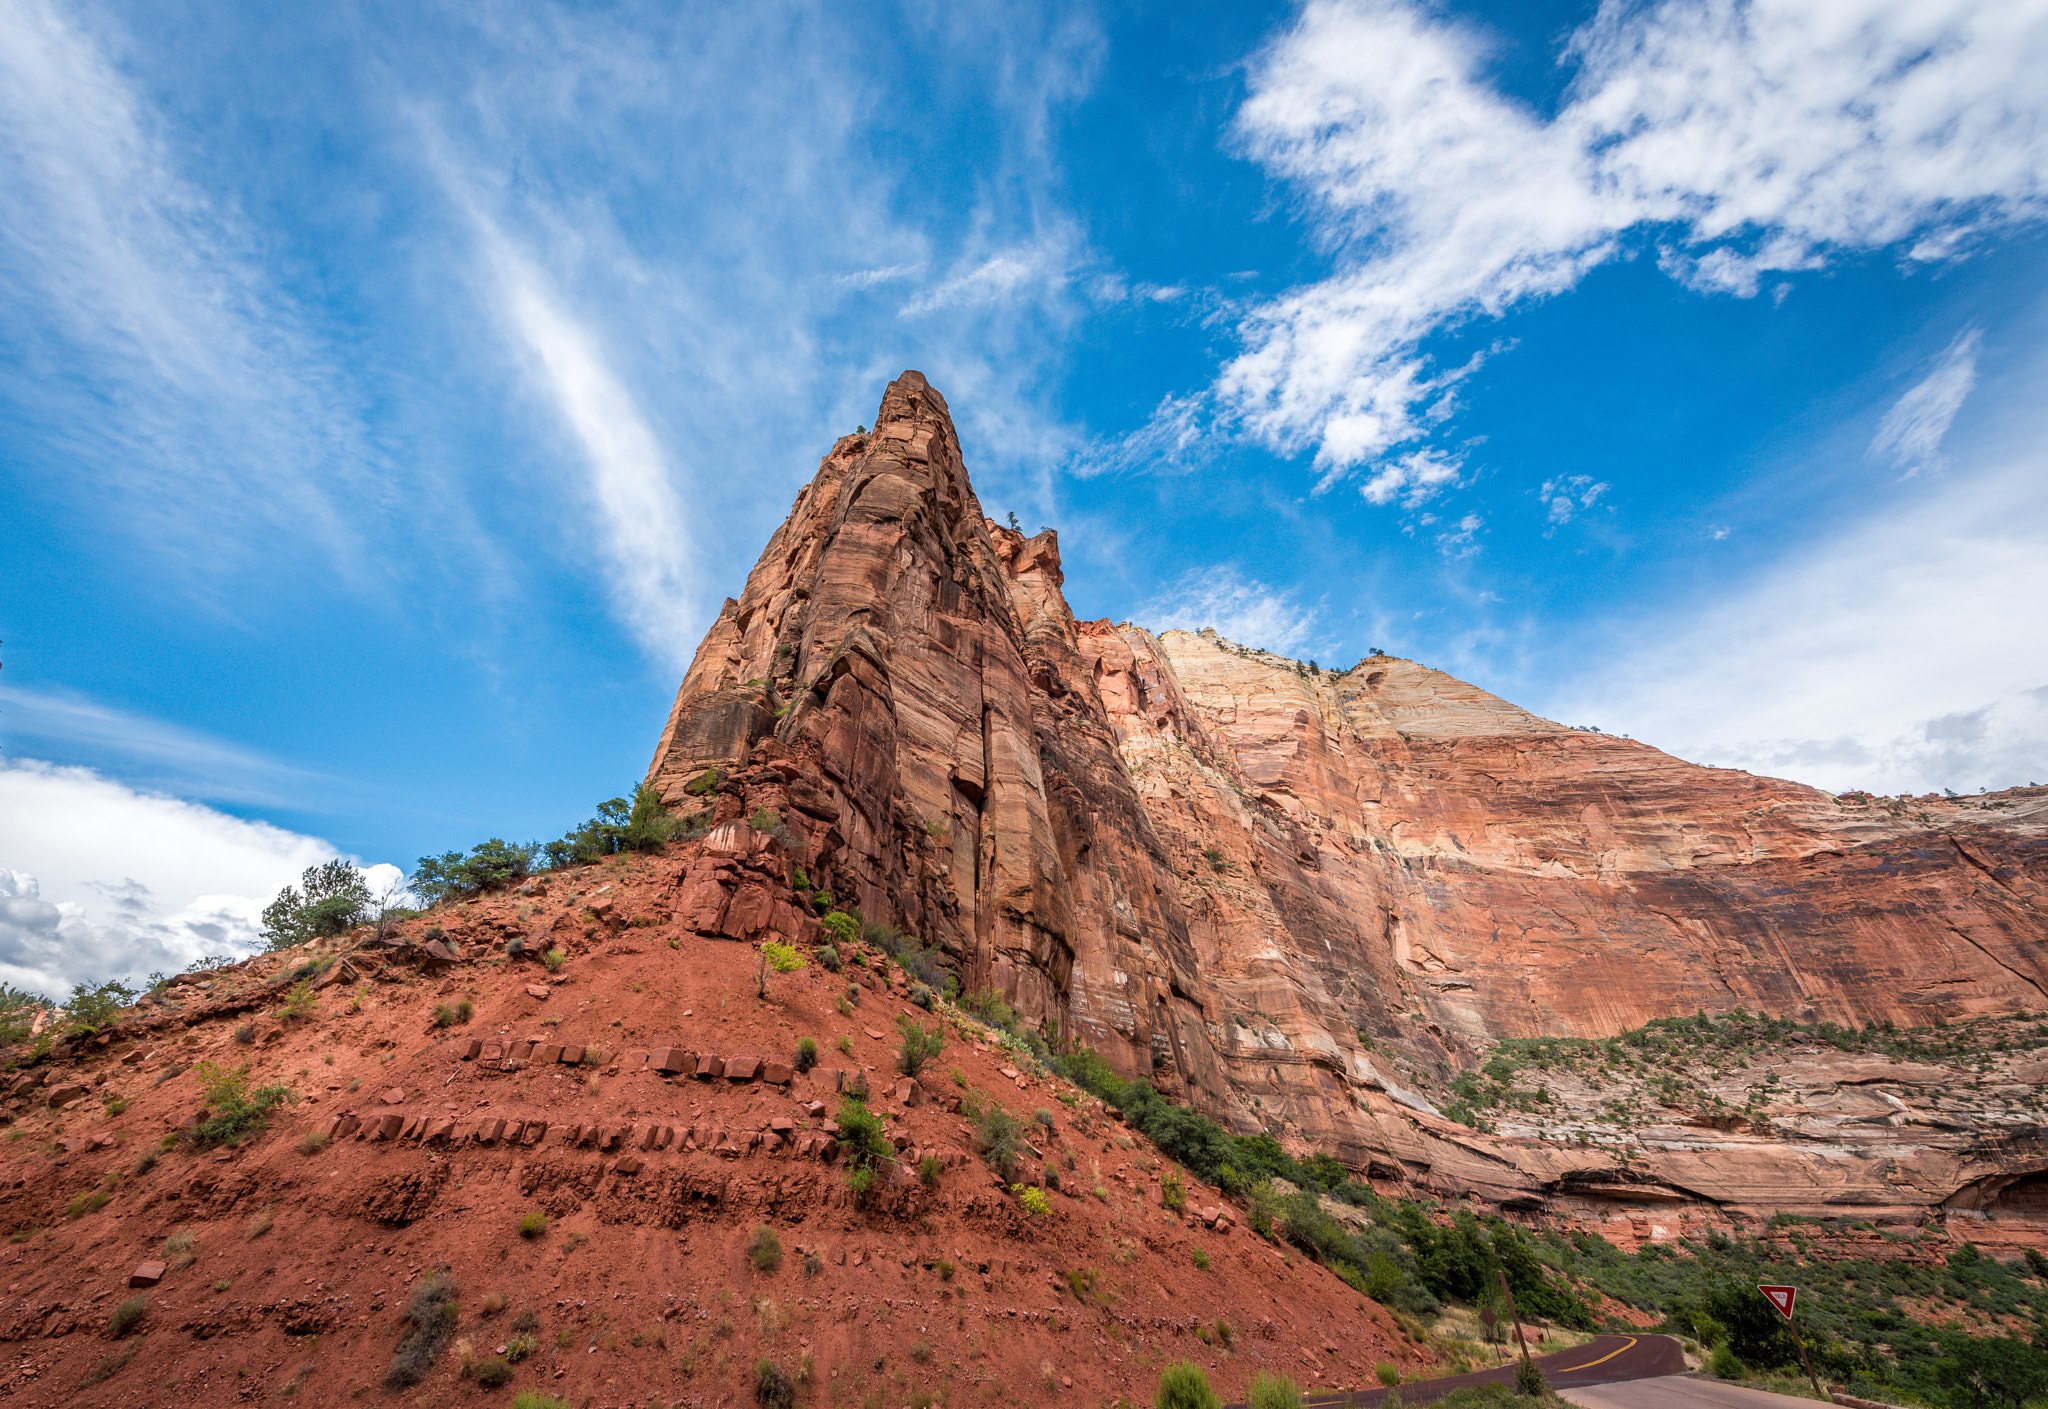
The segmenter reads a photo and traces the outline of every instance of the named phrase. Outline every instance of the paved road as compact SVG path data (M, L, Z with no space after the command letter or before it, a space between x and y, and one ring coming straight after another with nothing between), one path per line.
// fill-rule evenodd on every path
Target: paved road
M1602 1335L1577 1348L1535 1358L1553 1389L1561 1390L1655 1377L1675 1378L1685 1367L1682 1353L1674 1338L1658 1335ZM1452 1377L1403 1384L1398 1387L1404 1409L1415 1409L1455 1389L1493 1383L1513 1383L1515 1368L1514 1364ZM1369 1390L1329 1393L1304 1393L1304 1409L1376 1409L1391 1391L1376 1386ZM1639 1406L1643 1409L1699 1409L1703 1406L1673 1402ZM1587 1409L1624 1409L1619 1401ZM1761 1405L1749 1404L1739 1409L1762 1409ZM1631 1403L1626 1409L1640 1409Z
M1675 1374L1604 1385L1575 1388L1563 1392L1563 1397L1584 1409L1788 1409L1788 1405L1814 1409L1816 1401Z

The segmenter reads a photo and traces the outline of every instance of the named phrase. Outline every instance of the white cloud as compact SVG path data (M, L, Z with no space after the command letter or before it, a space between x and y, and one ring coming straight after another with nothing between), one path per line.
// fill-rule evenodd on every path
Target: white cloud
M1306 644L1319 616L1317 609L1299 606L1293 593L1240 577L1233 568L1189 570L1169 588L1133 615L1154 630L1215 628L1223 637L1238 643L1285 654L1297 651Z
M140 776L183 795L244 802L277 802L289 788L330 781L221 739L146 716L106 706L72 692L30 690L0 685L0 721L11 752L22 753L25 740L42 744L44 753L54 743L106 764L118 759L130 779Z
M204 954L243 954L261 947L257 933L260 910L305 869L337 854L329 842L244 820L178 798L135 790L90 770L20 759L0 762L0 980L63 998L73 982L179 971ZM396 866L369 867L372 890L399 879Z
M838 287L866 290L881 284L913 278L923 271L923 264L898 264L892 266L862 270L838 276L833 281Z
M905 63L976 73L970 101L985 107L998 153L979 169L970 212L874 132L891 121L893 68L864 61L860 17L807 5L652 12L488 3L460 76L406 62L403 94L433 181L461 213L459 248L431 277L476 288L542 395L546 415L570 424L582 464L560 478L539 455L529 493L588 487L606 550L595 554L565 533L556 551L602 567L613 612L666 668L689 651L723 584L734 588L830 437L870 420L885 381L909 366L926 372L951 402L981 491L1053 513L1048 481L1075 441L1041 389L1082 309L1066 272L1093 263L1059 197L1051 155L1038 141L1049 111L1084 92L1093 63L1092 27L1036 11L960 9L912 17Z
M1442 489L1456 484L1463 462L1462 457L1450 455L1430 447L1378 463L1360 487L1360 494L1370 503L1385 504L1399 497L1407 507L1417 507Z
M1859 0L1823 7L1786 1L1670 0L1650 5L1607 4L1573 39L1567 59L1578 68L1564 108L1548 120L1498 93L1482 75L1488 42L1477 31L1396 0L1314 0L1257 60L1237 127L1244 151L1303 192L1337 267L1329 277L1254 308L1241 323L1244 351L1222 370L1215 387L1220 413L1285 454L1313 447L1326 484L1425 436L1442 413L1449 380L1424 349L1428 337L1568 289L1593 267L1651 241L1668 271L1694 288L1752 296L1765 272L1818 268L1839 253L1910 243L1909 259L1956 258L1976 231L2042 216L2048 195L2048 5Z
M1947 483L1942 498L1898 504L1792 555L1705 609L1602 633L1607 659L1584 650L1583 676L1540 707L1548 716L1624 732L1695 761L1790 777L1838 791L1857 787L1888 793L2005 786L2048 778L2048 619L2036 606L2048 597L2048 489L2038 450L2025 447L1994 472Z
M202 579L286 531L295 543L324 552L331 570L355 572L357 536L343 508L375 461L350 410L353 395L297 311L263 273L260 242L230 204L217 200L188 180L148 105L137 96L109 51L120 43L85 33L74 10L43 0L11 0L0 8L0 283L14 344L35 354L0 360L0 381L49 454L90 465L91 507Z
M1204 401L1201 397L1179 398L1167 396L1140 428L1118 438L1093 440L1079 452L1066 470L1081 479L1133 471L1172 472L1195 468L1209 459L1215 447L1203 424Z
M1460 558L1473 556L1481 550L1475 540L1478 533L1484 526L1484 519L1475 514L1466 514L1458 521L1454 528L1439 534L1436 540L1440 551L1445 557Z
M480 237L495 275L502 317L529 354L535 375L581 447L589 476L589 493L599 518L616 615L630 627L650 654L678 672L688 666L701 633L693 546L664 449L633 394L615 373L592 330L568 313L542 273L486 218L478 214Z
M1539 490L1539 496L1545 504L1547 523L1554 527L1568 523L1580 513L1592 507L1611 487L1607 482L1596 482L1589 475L1574 475L1545 480Z
M1910 476L1938 463L1941 443L1976 381L1976 362L1982 331L1973 327L1958 336L1939 358L1933 370L1921 381L1901 396L1883 419L1870 449Z
M999 302L1030 286L1056 286L1065 280L1062 242L1053 241L1007 250L977 260L967 268L907 302L899 311L901 317L909 318L947 309L983 307Z

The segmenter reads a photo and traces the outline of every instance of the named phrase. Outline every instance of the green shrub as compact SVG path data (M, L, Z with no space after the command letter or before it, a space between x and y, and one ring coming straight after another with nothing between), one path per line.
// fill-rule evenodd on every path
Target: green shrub
M456 1323L456 1286L445 1272L435 1272L417 1287L408 1302L404 1314L408 1327L384 1376L384 1384L390 1388L408 1388L423 1381L451 1337Z
M1161 1175L1162 1197L1165 1207L1177 1214L1184 1210L1187 1199L1186 1184L1175 1171L1167 1170Z
M468 999L464 999L453 1005L444 1004L436 1006L433 1013L433 1023L438 1028L445 1028L470 1021L473 1013L473 1003Z
M1022 1127L1020 1122L1003 1107L992 1103L981 1114L976 1124L976 1137L979 1151L995 1171L1007 1182L1014 1180L1023 1149Z
M133 1358L139 1346L132 1346L99 1357L92 1368L81 1380L81 1388L90 1388L110 1378L124 1368Z
M287 886L261 914L263 936L271 950L289 948L317 938L341 934L372 918L373 901L362 873L346 861L339 858L305 870L298 888Z
M782 1248L777 1233L768 1225L760 1225L751 1236L747 1248L749 1260L757 1271L767 1273L778 1270L782 1257Z
M230 1071L207 1059L194 1064L192 1071L204 1091L212 1114L192 1131L192 1140L197 1147L233 1146L265 1126L270 1110L294 1098L288 1087L275 1083L250 1091L247 1062Z
M794 1385L788 1374L766 1357L757 1360L754 1379L754 1392L757 1403L764 1409L792 1409L794 1402Z
M1029 1216L1044 1216L1050 1213L1049 1202L1043 1190L1033 1185L1016 1184L1011 1187L1018 1196L1020 1205Z
M521 1237L530 1240L538 1237L544 1233L548 1226L548 1218L544 1211L534 1210L524 1215L518 1226L518 1231Z
M821 944L815 951L815 955L821 967L830 973L839 973L843 966L840 955L836 947L830 944Z
M532 1354L537 1347L537 1341L532 1335L513 1335L507 1342L504 1357L508 1362L516 1363Z
M1301 1397L1297 1385L1289 1377L1260 1370L1255 1374L1249 1388L1248 1409L1300 1409Z
M567 955L560 948L551 948L542 955L542 961L550 973L557 972L565 965Z
M485 1388L498 1388L510 1382L516 1374L506 1356L492 1356L476 1364L470 1372L476 1383Z
M1707 1366L1709 1373L1723 1380L1738 1381L1747 1378L1747 1368L1731 1347L1724 1343L1714 1349Z
M1207 1270L1210 1265L1210 1258L1205 1249L1197 1247L1192 1251L1192 1263L1199 1270Z
M569 1402L555 1395L539 1390L525 1390L515 1394L512 1409L571 1409Z
M1515 1377L1515 1391L1517 1395L1541 1399L1548 1395L1548 1386L1541 1368L1532 1359L1524 1358L1518 1362Z
M929 1030L924 1029L906 1013L897 1017L900 1040L897 1061L898 1068L903 1074L914 1077L919 1075L929 1061L940 1055L944 1046L943 1022L935 1022Z
M1202 1369L1190 1361L1183 1360L1167 1368L1161 1375L1155 1399L1155 1409L1221 1409L1222 1402Z
M109 1333L117 1339L127 1334L143 1316L147 1309L148 1299L146 1295L137 1295L122 1301L111 1314L109 1322Z
M893 1158L895 1151L881 1118L869 1110L860 1097L849 1094L843 1097L836 1121L839 1129L836 1137L849 1166L849 1184L856 1196L856 1202L863 1202L874 1184L877 1167L882 1161Z
M788 943L778 940L770 940L763 943L761 951L768 964L778 973L789 973L801 969L805 963L801 953Z
M837 944L850 944L859 938L860 925L852 916L840 911L836 911L823 916L822 924Z
M818 1064L819 1053L816 1041L810 1037L800 1038L797 1044L794 1065L798 1072L808 1072Z
M941 1167L936 1156L928 1154L919 1159L919 1178L926 1187L937 1187Z
M290 990L277 1015L282 1020L288 1022L309 1016L315 1011L316 1002L311 979L307 979L298 983Z
M1380 1362L1375 1365L1375 1375L1381 1385L1391 1388L1403 1382L1400 1368L1393 1362Z

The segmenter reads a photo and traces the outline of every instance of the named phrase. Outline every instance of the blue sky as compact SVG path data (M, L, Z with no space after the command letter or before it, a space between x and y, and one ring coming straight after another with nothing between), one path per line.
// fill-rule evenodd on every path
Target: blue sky
M948 395L986 508L1060 529L1076 614L1199 628L1337 665L1379 646L1453 671L1551 717L1632 734L1693 760L1888 792L2048 782L2047 441L2048 4L1528 4L656 6L0 3L0 978L50 989L84 974L143 973L249 944L254 908L307 864L337 852L386 868L488 836L555 836L641 774L688 654L834 438L869 418L889 376L916 366Z

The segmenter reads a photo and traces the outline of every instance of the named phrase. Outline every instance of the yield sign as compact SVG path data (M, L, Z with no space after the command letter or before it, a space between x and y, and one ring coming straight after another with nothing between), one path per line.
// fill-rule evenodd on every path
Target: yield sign
M1794 1302L1798 1291L1792 1286L1760 1284L1758 1288L1778 1311L1788 1319L1792 1318Z

